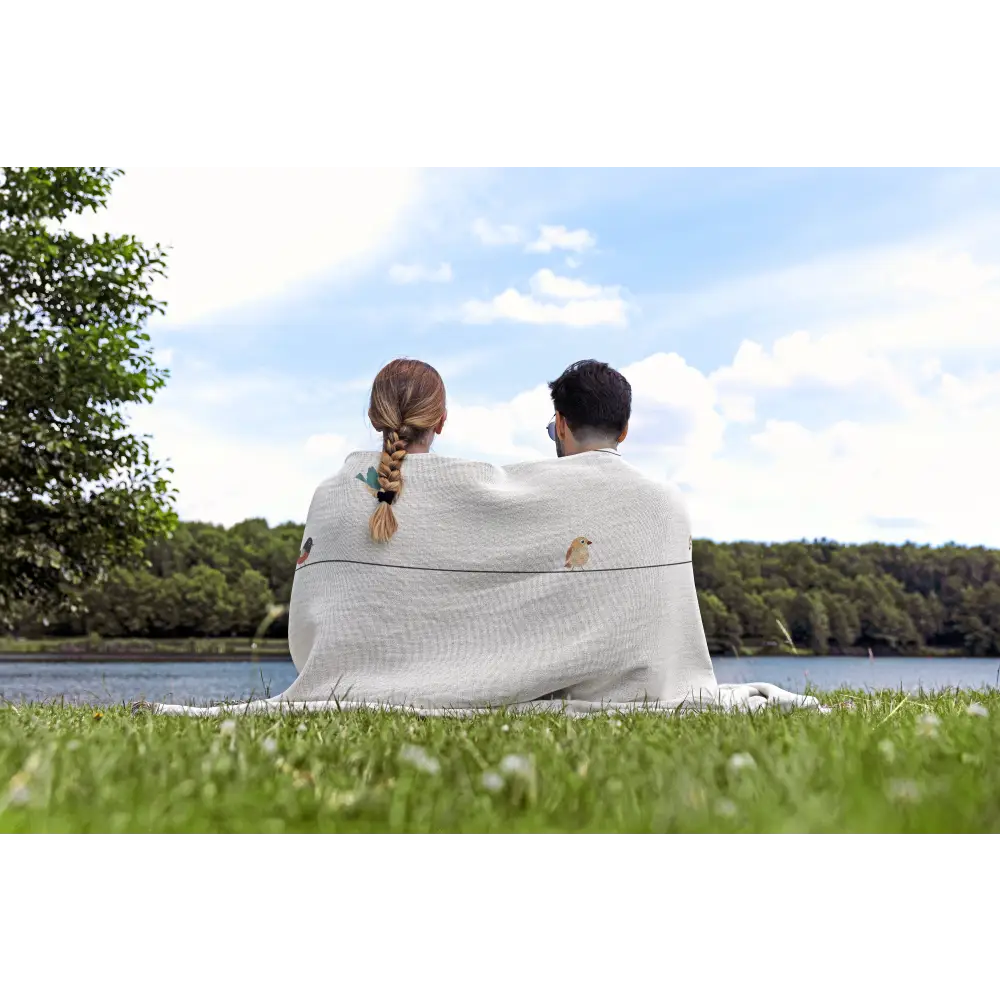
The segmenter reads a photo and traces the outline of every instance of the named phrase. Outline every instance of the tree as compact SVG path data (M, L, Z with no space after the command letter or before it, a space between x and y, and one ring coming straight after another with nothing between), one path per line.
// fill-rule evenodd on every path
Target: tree
M0 170L0 626L11 628L15 607L29 600L35 609L74 606L86 584L101 580L110 568L142 559L146 541L169 533L174 524L173 495L159 464L151 459L146 438L128 433L124 410L129 405L150 402L168 374L155 368L144 324L165 306L150 295L151 282L164 272L164 253L158 244L148 249L131 236L77 236L60 227L68 215L104 206L117 171L100 168L4 168Z

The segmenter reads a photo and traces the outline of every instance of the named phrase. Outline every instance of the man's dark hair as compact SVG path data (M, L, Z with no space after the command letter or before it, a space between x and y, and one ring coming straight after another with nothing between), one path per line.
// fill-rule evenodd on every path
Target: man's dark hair
M583 360L570 365L557 379L549 384L555 410L564 416L572 433L592 431L597 434L617 438L627 426L631 412L631 387L625 377L605 363L592 360Z

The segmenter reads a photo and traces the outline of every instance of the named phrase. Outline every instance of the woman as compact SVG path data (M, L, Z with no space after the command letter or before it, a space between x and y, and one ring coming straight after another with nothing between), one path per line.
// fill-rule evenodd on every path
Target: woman
M383 433L383 450L377 472L378 490L369 482L379 502L369 521L371 539L381 543L388 542L399 528L392 506L401 495L403 487L403 465L407 455L428 453L434 437L442 432L447 417L445 387L439 373L431 366L419 360L399 359L389 363L377 374L372 387L368 415L374 429Z

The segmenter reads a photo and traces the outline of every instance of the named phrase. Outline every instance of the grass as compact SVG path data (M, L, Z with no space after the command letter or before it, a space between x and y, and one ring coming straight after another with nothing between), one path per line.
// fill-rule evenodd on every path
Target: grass
M257 640L236 637L175 639L103 638L96 636L56 638L18 639L0 636L0 656L12 657L25 656L50 656L57 659L119 659L142 660L146 658L215 659L248 658L289 658L288 640L267 638Z
M218 719L134 716L125 708L101 709L35 704L0 706L0 832L27 831L260 831L481 831L995 832L1000 831L1000 692L953 692L913 697L892 692L825 695L832 714L767 712L759 715L637 716L576 718L493 715L469 720L420 718L372 712Z

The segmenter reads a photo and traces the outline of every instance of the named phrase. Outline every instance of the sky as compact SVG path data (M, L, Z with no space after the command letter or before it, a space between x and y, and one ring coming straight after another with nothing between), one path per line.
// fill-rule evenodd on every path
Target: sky
M149 325L158 362L171 371L166 389L131 416L134 429L152 435L153 454L173 467L180 517L230 525L246 518L303 522L314 490L354 450L377 447L365 415L372 377L394 357L417 357L436 366L447 383L449 419L435 451L501 464L553 456L545 428L553 412L546 384L576 359L597 358L622 370L634 388L633 420L621 454L653 478L674 481L685 493L697 537L775 541L803 538L1000 546L994 471L1000 446L1000 170L637 170L353 171L288 167L281 170L133 169L116 182L107 210L71 221L75 231L126 232L169 247L169 275L154 291L169 304Z

